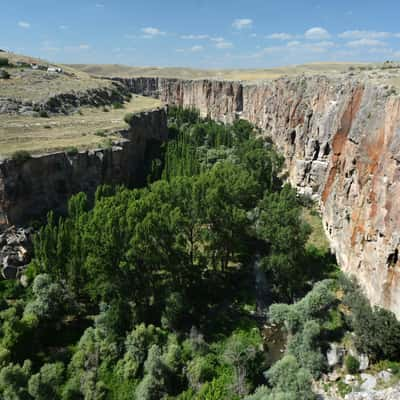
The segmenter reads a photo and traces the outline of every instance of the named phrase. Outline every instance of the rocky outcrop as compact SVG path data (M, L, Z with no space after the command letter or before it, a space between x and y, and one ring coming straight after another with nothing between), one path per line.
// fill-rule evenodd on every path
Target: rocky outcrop
M72 155L61 152L35 157L22 162L15 160L6 160L0 164L0 228L13 224L17 225L28 223L33 220L43 218L47 211L54 210L61 213L65 211L68 198L74 194L84 190L91 198L100 184L124 184L128 186L137 186L145 183L146 171L161 142L167 140L167 121L165 109L158 109L136 115L132 118L130 129L124 133L125 138L107 149L100 149L82 152Z
M238 117L246 119L258 126L265 136L270 136L285 156L289 180L301 191L319 200L325 229L338 260L344 271L357 277L372 303L391 309L400 317L400 208L395 206L400 194L400 99L392 94L388 87L343 74L331 78L323 76L285 78L257 84L245 84L238 82L199 80L190 81L159 78L118 79L132 92L154 96L169 104L198 108L202 114L227 123Z
M2 277L6 279L14 279L18 278L31 260L32 250L32 240L33 228L21 228L17 229L15 226L11 226L0 235L0 264Z
M112 85L78 92L61 93L50 97L39 102L23 101L13 98L0 97L0 114L14 114L33 115L42 111L51 114L59 114L57 113L69 114L83 106L90 106L95 107L114 104L112 103L123 103L129 92L126 87L115 82Z

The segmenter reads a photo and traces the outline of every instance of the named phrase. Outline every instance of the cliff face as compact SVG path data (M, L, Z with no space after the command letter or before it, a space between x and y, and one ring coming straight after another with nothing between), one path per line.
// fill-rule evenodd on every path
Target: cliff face
M158 145L167 139L167 121L165 109L160 109L136 115L131 122L131 127L126 133L126 138L109 149L101 149L83 152L70 156L63 152L50 154L33 158L21 163L15 160L7 160L0 164L0 228L12 224L22 224L36 218L42 218L48 210L64 211L69 197L74 194L84 190L89 196L93 196L98 185L103 184L125 184L130 186L143 184L146 173L146 167Z
M270 136L285 156L290 181L302 192L310 195L319 200L325 229L338 260L344 271L357 277L372 303L391 309L400 317L400 210L395 202L400 197L400 98L390 95L387 88L343 76L331 79L324 76L285 78L256 85L244 85L238 82L221 82L205 80L191 81L155 78L118 79L134 92L158 97L167 103L199 108L202 114L228 123L238 117L247 119L261 129L265 136Z

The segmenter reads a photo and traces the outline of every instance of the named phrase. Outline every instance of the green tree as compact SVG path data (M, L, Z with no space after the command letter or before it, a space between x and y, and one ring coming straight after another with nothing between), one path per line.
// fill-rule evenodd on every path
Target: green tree
M31 373L31 362L28 360L26 360L22 367L18 364L10 364L0 370L0 393L4 400L30 400L31 398L28 392L28 383Z
M30 395L36 400L46 400L51 399L55 400L60 399L61 391L61 386L63 382L64 365L61 363L56 363L54 364L44 364L38 373L31 376L28 383L28 390Z
M305 283L307 278L301 268L305 250L305 245L311 229L302 221L301 214L301 209L297 199L295 190L286 185L279 193L266 193L259 205L258 234L268 244L269 250L268 254L263 260L263 266L270 274L273 284L274 293L278 296L280 296L287 300L292 301L298 291L303 289Z

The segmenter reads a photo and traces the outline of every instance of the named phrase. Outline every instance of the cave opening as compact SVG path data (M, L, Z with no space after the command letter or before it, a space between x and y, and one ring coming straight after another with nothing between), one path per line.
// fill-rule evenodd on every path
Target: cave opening
M399 253L398 249L395 249L395 251L393 253L389 254L387 261L388 268L393 267L397 264L399 257Z
M296 136L296 132L297 131L293 130L290 135L291 145L294 145L295 144Z
M316 140L314 144L314 148L313 161L317 160L319 156L320 148L320 144L318 140Z
M326 143L326 144L324 148L323 154L324 156L328 156L330 153L330 147L329 143Z

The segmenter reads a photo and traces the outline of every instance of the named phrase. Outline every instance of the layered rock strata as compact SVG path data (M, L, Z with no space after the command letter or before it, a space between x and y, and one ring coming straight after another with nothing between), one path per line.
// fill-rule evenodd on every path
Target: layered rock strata
M259 128L264 136L270 136L285 156L289 180L302 192L319 200L324 225L331 247L344 271L357 277L371 302L392 310L400 317L400 209L396 203L400 196L400 98L387 86L374 84L364 79L359 79L343 74L331 78L323 76L283 78L272 81L254 84L245 84L238 82L203 80L188 81L175 79L149 78L117 79L133 92L156 97L169 104L198 108L202 115L226 122L239 118L247 119Z
M6 160L0 164L0 228L12 225L26 224L35 219L42 219L49 210L64 213L69 196L82 191L93 197L98 185L103 184L124 184L128 186L138 186L145 182L146 170L150 163L160 144L167 139L167 119L165 109L158 109L136 115L131 119L131 128L124 133L125 138L110 148L86 151L71 155L61 152L35 157L22 162L15 160Z

